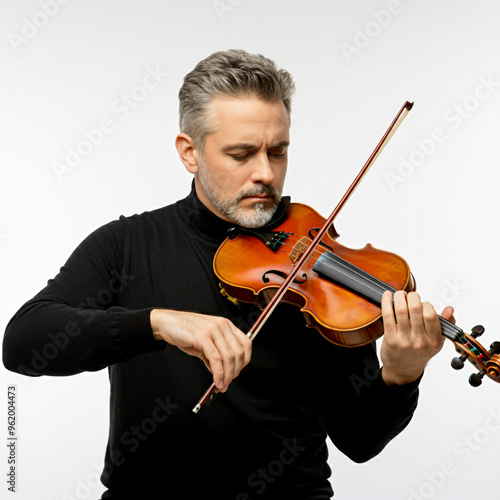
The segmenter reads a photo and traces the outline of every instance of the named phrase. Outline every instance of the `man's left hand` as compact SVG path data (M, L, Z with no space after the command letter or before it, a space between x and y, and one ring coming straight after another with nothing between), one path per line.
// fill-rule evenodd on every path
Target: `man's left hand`
M444 340L438 315L431 304L427 302L422 303L419 295L415 292L398 291L394 295L394 305L392 292L385 292L382 301L382 314L384 325L384 335L380 355L383 366L382 371L382 377L387 385L397 384L401 385L413 382L422 374L427 362L441 350ZM455 324L452 307L446 307L440 315Z

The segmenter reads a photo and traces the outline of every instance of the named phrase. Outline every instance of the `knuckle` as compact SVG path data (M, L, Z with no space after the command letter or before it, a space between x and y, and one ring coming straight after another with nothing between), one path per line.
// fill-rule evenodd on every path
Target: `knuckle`
M212 335L210 329L206 328L201 328L203 329L198 330L198 335L201 340L204 341L210 340Z
M219 317L217 318L219 326L223 328L223 329L230 328L231 324L231 321L228 319L224 317Z
M435 310L432 305L428 303L424 303L423 306L423 314L424 320L432 320L437 319L437 314Z
M431 341L431 348L435 351L439 351L442 347L444 343L444 339L443 337L439 337L437 338L433 338Z
M399 350L406 354L411 351L418 350L416 344L408 337L406 337L401 339L398 343Z
M416 339L412 342L411 349L418 353L422 352L426 350L428 346L428 341L424 338L420 338L420 337Z
M215 346L210 347L210 352L206 353L205 354L209 360L213 363L217 363L218 364L222 362L222 356L219 351L215 348Z
M384 338L383 342L384 342L386 346L392 350L397 348L398 346L398 342L393 336L385 335Z
M433 321L437 319L437 317L434 312L430 311L425 311L424 309L423 316L425 322L429 322Z
M420 314L423 310L423 306L420 300L409 300L408 303L408 308L411 314L412 313Z
M252 342L248 337L244 336L243 336L241 345L244 351L245 350L251 350L252 348Z
M408 311L406 304L395 304L394 309L396 315L402 317L402 316L407 315Z
M392 319L394 313L393 309L388 307L389 308L382 308L382 317L385 319Z

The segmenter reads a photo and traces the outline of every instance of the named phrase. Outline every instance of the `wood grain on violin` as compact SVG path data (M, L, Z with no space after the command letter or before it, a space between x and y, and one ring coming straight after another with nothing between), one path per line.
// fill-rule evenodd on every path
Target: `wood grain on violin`
M415 288L408 264L395 254L378 250L369 245L359 250L352 250L337 243L327 233L311 256L304 264L281 300L300 307L309 326L315 327L327 339L336 344L346 346L357 346L372 342L383 334L380 302L383 291L405 290L409 292ZM310 207L300 204L291 204L285 221L272 232L266 233L267 242L248 233L226 239L217 251L214 261L214 270L227 293L238 300L263 305L268 303L312 240L315 234L325 223L325 219Z

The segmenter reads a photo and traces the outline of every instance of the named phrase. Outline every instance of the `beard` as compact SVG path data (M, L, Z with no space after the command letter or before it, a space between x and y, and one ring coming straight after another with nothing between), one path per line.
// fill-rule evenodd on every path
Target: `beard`
M222 190L213 178L203 160L201 160L198 175L198 179L204 190L207 195L219 212L233 222L243 227L252 228L258 228L264 226L269 223L277 209L281 200L281 193L274 187L269 185L263 184L258 185L254 188L240 193L235 197L229 197L224 195ZM251 196L258 196L265 195L272 196L273 202L272 207L266 207L266 202L259 203L255 203L249 208L244 208L239 205L244 198Z

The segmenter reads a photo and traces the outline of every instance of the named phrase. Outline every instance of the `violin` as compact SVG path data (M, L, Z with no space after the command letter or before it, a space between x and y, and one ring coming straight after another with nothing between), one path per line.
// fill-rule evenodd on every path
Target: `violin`
M324 219L312 208L299 203L291 203L286 213L272 225L257 230L234 226L230 228L226 239L219 248L214 258L214 271L221 284L221 293L237 305L238 301L260 305L262 312L246 335L253 340L280 301L299 306L308 327L315 328L327 340L340 346L355 347L370 343L383 335L381 303L383 293L387 291L394 293L398 290L415 291L416 284L407 262L396 254L377 249L369 244L360 249L350 249L335 241L338 236L333 224L334 219L411 108L413 104L406 101L370 157L328 219ZM451 364L454 369L461 369L467 359L479 371L468 378L473 387L480 386L485 375L496 382L500 382L500 342L493 342L488 351L476 340L485 330L479 324L468 333L439 315L443 336L453 342L460 357L453 358ZM218 391L213 383L193 409L196 414L203 404L211 402Z

